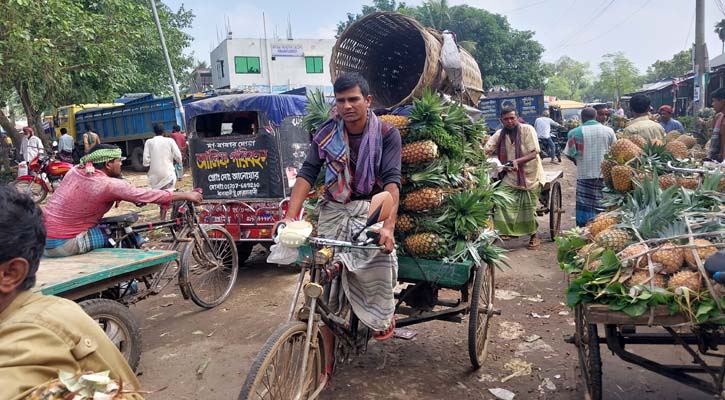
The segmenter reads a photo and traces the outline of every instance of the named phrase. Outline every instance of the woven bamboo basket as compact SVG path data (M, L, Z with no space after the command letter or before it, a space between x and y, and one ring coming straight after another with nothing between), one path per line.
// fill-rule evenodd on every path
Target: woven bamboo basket
M369 82L374 107L387 108L410 103L413 97L419 97L425 88L429 87L448 94L455 95L439 61L442 44L441 33L424 27L414 19L398 13L386 12L379 12L365 16L347 28L338 39L333 49L330 64L330 71L333 83L341 74L352 72L360 73ZM465 49L460 49L463 66L463 80L465 89L462 98L463 102L470 105L476 105L483 92L480 69L474 58Z

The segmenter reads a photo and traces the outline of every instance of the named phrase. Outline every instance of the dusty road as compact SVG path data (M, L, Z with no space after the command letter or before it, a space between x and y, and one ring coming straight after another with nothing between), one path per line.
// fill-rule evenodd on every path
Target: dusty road
M489 355L485 366L476 372L471 370L467 352L467 323L432 322L410 327L418 333L413 340L394 339L383 343L371 342L367 353L339 369L323 399L495 399L488 389L501 388L514 392L517 399L583 399L584 395L578 375L578 361L575 347L564 342L564 337L574 331L573 313L564 306L564 277L555 262L555 244L545 241L540 251L526 251L524 239L506 242L512 268L496 272L496 285L501 316L494 318ZM264 264L263 256L246 263L230 298L219 307L205 312L183 299L175 288L132 307L142 326L143 350L139 373L143 387L151 390L169 386L164 390L147 397L151 399L235 399L253 359L269 335L285 318L296 274L288 269ZM671 400L680 399L697 400L711 397L623 362L610 355L602 346L605 399ZM563 229L574 226L574 170L569 162L557 168L565 169ZM646 355L666 354L670 362L688 360L686 356L672 347L644 348ZM501 383L501 379L514 373L512 359L531 363L532 370ZM542 238L547 239L548 216L540 219ZM129 173L129 178L142 187L145 176ZM155 217L156 207L148 206L141 210L146 216ZM549 317L535 319L531 313ZM546 169L557 169L546 161Z

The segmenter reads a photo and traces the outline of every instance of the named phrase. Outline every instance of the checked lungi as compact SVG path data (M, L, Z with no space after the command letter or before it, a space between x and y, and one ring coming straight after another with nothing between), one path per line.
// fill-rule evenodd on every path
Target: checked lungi
M603 196L602 191L604 184L603 179L578 179L576 190L576 226L582 227L605 209L601 205L601 201Z

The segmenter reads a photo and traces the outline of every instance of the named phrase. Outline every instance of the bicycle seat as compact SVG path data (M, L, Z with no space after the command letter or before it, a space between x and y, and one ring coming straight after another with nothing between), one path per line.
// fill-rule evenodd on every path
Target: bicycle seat
M138 213L129 213L127 214L123 214L121 215L102 218L99 220L99 224L111 224L134 223L138 221L139 219Z

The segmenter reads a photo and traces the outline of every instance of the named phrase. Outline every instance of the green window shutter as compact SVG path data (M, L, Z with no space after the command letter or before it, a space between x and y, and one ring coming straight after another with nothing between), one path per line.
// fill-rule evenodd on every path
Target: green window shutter
M234 58L235 66L235 72L238 74L258 74L261 72L260 63L260 57L248 57L238 56Z
M308 73L323 73L323 57L313 56L309 57L305 57L306 71Z

